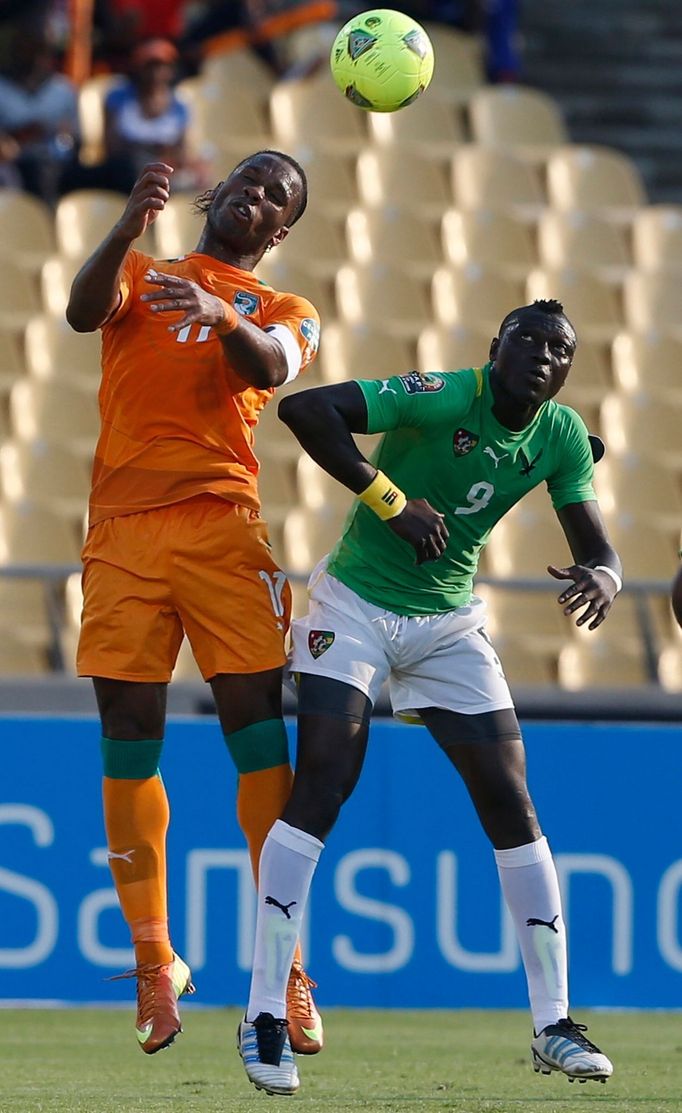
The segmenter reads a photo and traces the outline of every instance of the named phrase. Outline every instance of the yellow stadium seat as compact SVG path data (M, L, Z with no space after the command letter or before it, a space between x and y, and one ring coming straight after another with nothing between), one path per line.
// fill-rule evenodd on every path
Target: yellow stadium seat
M626 277L623 288L625 319L627 327L636 332L643 333L653 329L668 332L682 338L682 323L680 319L680 299L682 295L682 270L678 272L659 273L648 273L640 271L632 271Z
M466 137L461 112L455 105L437 100L430 96L423 96L405 111L389 113L368 113L369 134L373 142L380 146L394 146L412 156L448 158L454 147L464 142Z
M78 111L81 140L80 159L86 166L100 162L104 156L105 120L104 103L109 92L124 80L120 74L97 74L84 81L78 92Z
M658 674L661 685L667 692L679 693L682 689L682 647L678 644L670 644L663 647L658 660Z
M297 503L297 493L294 479L293 458L291 466L287 466L275 449L271 456L266 445L264 450L259 449L258 453L261 466L258 482L263 516L269 525L275 526L283 524L287 514ZM273 407L276 408L276 400Z
M4 630L0 642L0 675L5 677L32 676L40 676L50 673L50 668L46 654L39 648L23 641L21 637Z
M472 329L463 324L456 324L449 327L430 325L422 331L417 342L417 368L422 371L454 370L482 365L488 360L490 344L492 336L485 332Z
M355 171L356 157L317 149L304 142L293 149L292 153L302 166L307 176L310 203L334 218L343 220L352 207L359 203L357 179Z
M75 566L80 562L80 548L75 530L59 515L45 508L27 502L5 503L0 506L0 565L58 565Z
M443 259L434 223L410 211L391 205L379 208L355 208L349 214L346 221L346 236L350 260L361 265L372 263L402 264L409 258L412 273L429 279L435 268Z
M278 83L273 89L270 96L270 117L274 139L284 150L303 145L315 146L324 151L329 150L344 154L356 154L361 150L367 139L365 115L341 96L330 75L325 76L306 80L294 80Z
M298 264L325 278L332 278L339 266L347 260L346 246L340 223L323 210L312 204L306 210L301 220L294 225L284 240L271 253L273 259Z
M323 326L326 321L335 317L336 313L332 282L315 273L300 261L292 261L278 257L277 252L274 251L265 255L258 265L256 271L256 276L279 291L295 293L310 300L319 312Z
M99 419L96 402L92 393L73 384L55 379L41 381L27 378L13 385L10 395L10 418L14 436L23 442L39 439L68 446L77 452L89 456L93 451L99 428Z
M336 298L339 316L344 322L353 325L363 322L380 320L383 328L397 336L414 339L430 320L431 310L425 285L408 271L381 262L360 267L347 265L339 269L336 281Z
M41 579L18 578L0 575L0 628L2 641L7 632L19 632L22 642L45 649L52 643L52 627L48 603L48 587Z
M410 371L414 365L414 354L412 346L409 342L369 322L358 322L350 325L336 320L324 328L319 356L322 380L329 383L352 379L385 378Z
M512 149L517 155L536 163L543 162L556 146L566 143L568 137L560 109L554 98L534 88L527 88L516 85L497 85L482 88L473 93L468 102L468 109L473 139L480 144L498 149Z
M426 22L424 26L431 40L436 60L433 77L427 95L430 101L443 100L447 103L455 105L465 105L472 93L486 83L485 67L483 59L484 49L480 40L474 36L439 23Z
M528 301L536 299L553 298L559 300L564 306L566 313L576 328L578 336L598 342L610 342L623 324L621 307L618 291L589 271L566 268L558 270L535 270L529 275L526 289Z
M202 676L194 658L188 638L186 636L182 641L172 676L174 682L178 681L188 683L204 683Z
M602 640L585 638L567 645L561 650L558 660L558 676L560 687L572 691L605 688L625 690L650 683L652 678L648 674L644 652L640 646L620 645Z
M582 338L579 333L578 344L567 381L557 396L556 401L572 406L585 418L583 411L599 405L612 387L609 353L609 347L605 344L595 342Z
M55 240L52 215L46 204L30 194L3 188L0 192L0 256L3 261L8 257L32 274L37 274L46 259L55 251Z
M630 514L645 520L649 520L665 529L673 530L682 520L682 491L679 479L668 467L651 459L628 452L618 457L607 454L595 471L595 484L601 508L605 514L614 515L620 513Z
M309 597L306 584L303 580L290 580L290 586L292 593L292 618L301 618L308 614L309 607Z
M633 251L635 264L639 269L652 272L673 270L678 271L682 269L682 205L650 205L642 208L636 213L632 227Z
M458 267L471 263L493 268L512 277L525 278L531 269L537 265L537 256L532 233L527 223L514 218L511 214L486 209L470 210L449 209L443 216L441 227L442 239L446 262Z
M82 260L66 258L59 255L53 255L44 263L40 273L40 288L43 311L54 317L64 318L73 279L82 265Z
M320 559L331 550L341 535L345 515L335 508L311 513L300 506L289 512L284 524L283 538L284 567L290 572L300 575L308 575Z
M91 390L98 389L100 378L100 356L101 344L99 331L91 333L77 333L70 328L66 321L46 315L39 315L30 320L24 336L26 368L31 377L42 380L51 379L67 380Z
M12 386L26 371L21 349L20 338L9 329L0 328L0 395L8 393ZM5 408L0 404L0 413Z
M122 195L113 191L93 189L83 189L67 194L58 202L55 213L55 227L59 252L70 259L84 260L106 237L122 214L126 200ZM153 225L135 242L136 249L154 255Z
M682 365L682 338L655 331L640 333L622 331L613 340L612 355L614 381L619 390L629 394L646 394L670 401L674 404L682 404L682 377L679 370Z
M513 689L520 686L545 687L556 683L555 656L529 644L527 640L505 635L496 637L494 646L502 664L507 680Z
M509 588L498 584L481 584L475 586L475 594L485 600L488 608L487 631L496 646L499 639L511 637L514 641L544 653L558 653L569 635L566 619L556 601L561 588L559 581L555 592L551 587L552 581L548 578L548 591L539 592Z
M222 83L205 78L189 79L180 83L177 88L178 95L187 103L191 111L189 135L190 149L201 156L219 160L224 135L227 144L248 143L251 152L272 147L269 125L263 105L255 98L252 87L230 88L229 94ZM229 104L229 128L224 129L216 125L228 108Z
M20 332L27 324L31 317L40 311L38 292L31 276L17 263L8 258L3 261L0 270L0 328L13 333Z
M305 510L320 513L333 512L334 516L344 517L351 509L354 499L353 493L331 476L312 460L307 454L303 453L299 458L296 471L296 486L299 506Z
M681 408L670 405L668 401L645 395L627 395L614 393L605 398L601 407L601 429L609 449L620 456L628 452L647 458L660 460L674 467L682 467Z
M646 203L646 197L640 174L632 161L627 156L608 147L568 145L552 154L547 163L547 186L550 205L561 210L575 209L593 212L601 212L612 219L631 222L638 208Z
M440 324L447 327L459 324L489 333L491 338L496 335L499 324L510 311L524 302L522 282L492 269L487 269L472 263L461 268L441 267L434 274L432 286L432 299L435 319Z
M205 217L193 211L191 198L184 195L176 198L171 197L165 208L159 215L153 225L154 247L154 255L161 259L172 259L195 250L204 227Z
M599 277L615 280L622 279L631 261L628 243L623 228L595 213L571 210L563 211L548 209L541 217L538 224L538 246L541 265L550 270L559 270L565 267L585 268L595 271Z
M234 92L238 95L247 89L261 102L266 102L275 84L275 78L270 67L250 48L212 53L202 62L202 79L208 84L215 84L224 92L225 101L229 105L229 98Z
M451 203L451 196L446 174L438 161L429 160L394 147L368 148L362 151L357 160L358 189L361 200L368 207L400 206L406 210L411 210L424 217L438 219Z
M8 440L0 446L0 491L5 501L18 502L30 499L38 505L45 506L61 516L80 521L86 509L89 491L89 480L88 469L82 460L62 445L49 443L42 440L24 442Z
M454 204L461 209L491 209L511 212L525 219L536 219L545 204L545 197L539 174L519 157L511 153L479 145L467 144L455 150L451 162L451 175Z
M268 403L260 413L258 423L255 430L255 452L257 457L267 462L267 466L272 467L272 460L281 460L283 466L290 464L294 466L302 450L300 445L287 426L278 418L277 413L279 398L279 391L273 400Z
M487 567L490 575L504 579L517 577L546 578L550 587L555 583L545 570L549 564L559 567L574 563L565 538L552 507L549 496L543 483L541 493L544 497L545 508L539 509L539 498L532 501L528 498L522 501L495 526L486 548Z
M668 581L671 577L671 569L675 567L677 554L677 545L674 533L660 528L645 518L625 513L618 512L614 515L605 516L611 542L622 560L625 581L638 580L663 580Z

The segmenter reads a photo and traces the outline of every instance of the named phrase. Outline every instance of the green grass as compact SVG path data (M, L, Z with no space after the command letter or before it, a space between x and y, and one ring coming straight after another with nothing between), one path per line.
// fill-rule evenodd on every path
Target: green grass
M611 1113L677 1113L682 1109L682 1015L659 1013L580 1013L579 1019L590 1024L590 1034L615 1062L615 1077L606 1084L568 1082L564 1076L535 1076L529 1064L529 1019L524 1012L437 1012L328 1010L325 1021L328 1046L319 1057L299 1059L302 1089L294 1099L268 1097L249 1086L234 1047L238 1010L184 1009L185 1032L171 1049L147 1058L136 1048L132 1010L0 1010L0 1113L232 1113L273 1112L282 1105L312 1113L400 1113L450 1111L454 1113L581 1113L598 1107Z

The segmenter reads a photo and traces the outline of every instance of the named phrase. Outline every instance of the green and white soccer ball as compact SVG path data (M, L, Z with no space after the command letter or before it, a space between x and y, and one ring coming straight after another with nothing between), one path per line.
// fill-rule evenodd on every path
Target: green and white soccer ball
M365 110L377 112L392 112L412 103L428 86L433 74L434 56L432 45L425 31L415 20L396 10L378 9L362 13L354 17L341 28L332 47L330 62L333 78L342 93L355 105Z

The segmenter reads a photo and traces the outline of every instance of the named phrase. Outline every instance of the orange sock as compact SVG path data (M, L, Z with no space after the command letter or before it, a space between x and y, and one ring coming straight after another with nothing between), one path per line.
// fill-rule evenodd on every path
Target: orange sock
M109 862L123 915L131 931L137 963L169 963L173 956L168 930L165 845L169 819L169 804L160 774L140 779L103 778L104 817L109 849Z
M293 782L293 771L288 763L255 772L239 774L237 805L237 819L247 841L254 879L257 885L259 859L265 839L275 820L279 818L289 798ZM294 961L301 961L300 943L297 943Z

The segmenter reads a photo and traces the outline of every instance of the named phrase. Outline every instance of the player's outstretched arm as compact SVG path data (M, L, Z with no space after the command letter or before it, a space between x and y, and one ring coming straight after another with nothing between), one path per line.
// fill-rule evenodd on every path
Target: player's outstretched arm
M577 626L587 623L590 630L596 629L605 619L622 584L622 567L619 557L609 542L605 525L597 502L593 500L568 505L557 513L575 561L574 565L564 568L549 565L548 570L555 578L573 581L559 594L558 601L567 616L582 612L576 621Z
M292 431L308 454L328 473L359 496L364 496L376 482L390 483L359 451L351 434L367 432L367 407L364 395L358 384L353 381L299 392L282 399L278 409L279 417ZM398 512L389 517L385 513L386 526L414 548L417 564L437 559L444 553L449 535L442 515L422 499L406 499L403 493L394 488L392 493L400 496ZM376 499L365 499L368 505L379 512Z
M67 321L76 332L91 332L102 326L119 303L121 275L126 256L134 242L163 209L170 196L170 177L174 169L164 163L153 163L146 166L134 186L121 216L108 235L89 257L74 279L66 312Z

